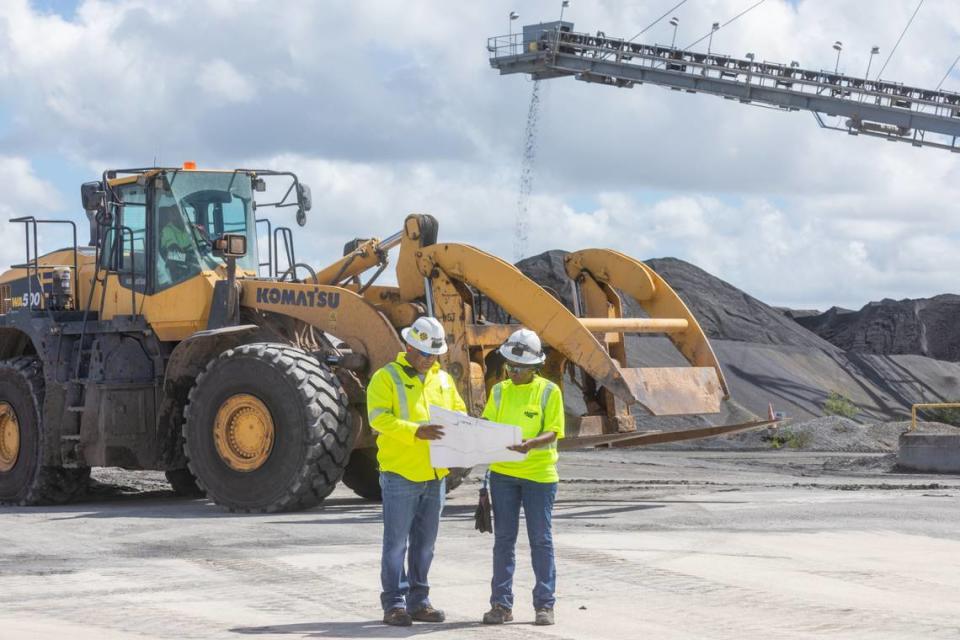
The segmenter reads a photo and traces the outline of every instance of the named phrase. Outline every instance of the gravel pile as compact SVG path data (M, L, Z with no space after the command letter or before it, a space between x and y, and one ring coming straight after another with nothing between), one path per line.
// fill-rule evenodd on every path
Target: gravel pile
M838 416L826 416L801 422L783 424L776 428L766 428L724 436L654 446L659 449L680 450L750 451L777 449L828 452L887 453L897 451L899 435L910 429L910 421L862 423ZM957 427L939 423L921 423L918 427L918 433L960 433Z

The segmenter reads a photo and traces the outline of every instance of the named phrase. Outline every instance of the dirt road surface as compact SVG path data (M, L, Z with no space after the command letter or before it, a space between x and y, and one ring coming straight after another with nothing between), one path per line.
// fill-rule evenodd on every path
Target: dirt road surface
M252 516L227 514L206 501L174 498L159 475L98 470L95 477L116 487L100 486L84 503L50 508L0 508L0 639L18 639L321 638L561 638L718 638L958 638L960 630L960 477L892 474L890 456L853 454L632 451L564 453L555 523L559 581L556 627L533 627L528 547L520 541L514 624L492 629L477 622L487 607L492 537L473 531L476 476L448 498L431 579L433 604L447 611L448 622L397 629L381 625L378 598L380 508L339 487L324 506L302 513Z

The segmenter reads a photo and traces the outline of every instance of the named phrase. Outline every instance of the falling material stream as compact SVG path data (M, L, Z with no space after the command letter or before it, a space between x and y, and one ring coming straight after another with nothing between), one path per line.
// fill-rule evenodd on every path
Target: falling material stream
M515 226L514 251L514 260L518 261L525 257L527 246L527 239L529 219L529 201L532 190L537 141L537 133L540 115L540 80L535 80L533 86L524 135L524 147L522 160Z

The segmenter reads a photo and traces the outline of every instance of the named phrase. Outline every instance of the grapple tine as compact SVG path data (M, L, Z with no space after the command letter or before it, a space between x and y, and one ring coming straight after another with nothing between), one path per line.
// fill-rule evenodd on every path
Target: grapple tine
M716 371L708 367L680 367L676 368L633 368L621 369L621 373L637 402L643 406L653 415L677 415L719 413L724 395Z

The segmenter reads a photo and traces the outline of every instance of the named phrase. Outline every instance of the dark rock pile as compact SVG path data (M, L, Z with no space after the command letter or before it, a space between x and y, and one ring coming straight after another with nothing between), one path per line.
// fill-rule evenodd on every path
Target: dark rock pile
M695 316L709 338L746 342L795 346L833 350L830 344L802 327L779 311L726 282L691 264L675 258L660 258L643 261L667 281L678 294Z
M823 415L824 403L830 392L844 395L858 408L857 420L886 420L908 416L911 403L957 401L960 397L960 296L939 296L928 301L910 301L914 320L894 301L877 302L856 313L835 309L825 314L791 313L768 305L691 264L672 258L645 260L677 292L706 332L726 377L732 396L720 415L708 418L713 423L744 421L752 414L766 415L768 404L798 420ZM523 260L516 266L573 310L573 288L564 270L564 251L551 251ZM664 336L627 336L628 365L636 367L683 366L687 363ZM486 317L499 323L510 320L496 305L486 301L483 306ZM802 325L819 318L824 327L841 327L819 335ZM643 317L640 306L625 296L625 316ZM644 417L642 427L668 427L671 420Z
M960 362L960 296L947 294L927 299L911 299L896 301L888 299L869 303L857 312L834 308L820 315L796 317L795 321L843 350L861 353L880 354L916 354L953 362Z

